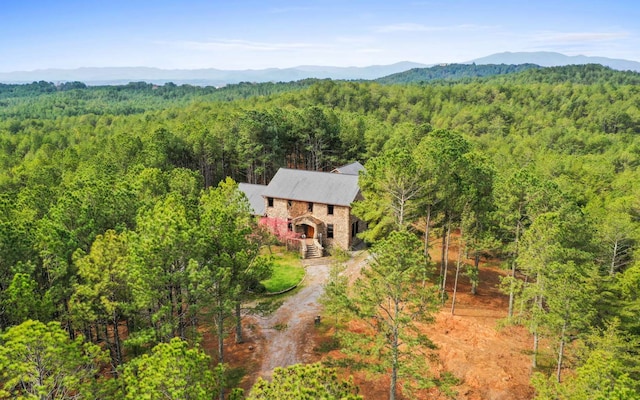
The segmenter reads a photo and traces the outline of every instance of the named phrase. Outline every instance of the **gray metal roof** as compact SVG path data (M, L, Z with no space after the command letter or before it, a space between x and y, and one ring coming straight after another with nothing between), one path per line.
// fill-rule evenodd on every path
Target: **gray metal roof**
M244 183L239 183L239 190L245 194L248 199L254 215L264 215L265 211L265 201L262 195L267 186L263 185Z
M358 180L358 176L332 173L300 170L280 168L267 187L262 194L265 197L270 197L335 205L346 206L350 206L355 199L359 191Z
M364 170L364 166L359 162L357 161L350 164L344 165L333 170L332 172L339 173L347 175L358 175L360 170Z

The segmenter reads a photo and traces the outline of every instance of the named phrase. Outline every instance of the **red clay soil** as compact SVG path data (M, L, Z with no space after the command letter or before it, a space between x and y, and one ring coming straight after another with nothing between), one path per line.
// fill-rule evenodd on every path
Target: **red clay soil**
M515 399L532 399L534 394L533 388L529 385L531 358L528 354L531 344L531 336L524 328L511 326L502 328L500 323L507 314L508 297L498 291L499 278L505 271L481 263L480 284L477 295L470 295L470 283L467 277L459 277L455 314L451 315L451 300L455 275L455 262L453 262L447 287L449 299L445 305L435 316L435 323L423 326L422 330L437 346L438 361L432 363L430 374L437 375L445 371L452 373L461 383L452 389L457 393L454 398L471 400L488 399L500 400ZM352 374L365 399L381 399L388 398L389 380L385 377L376 379L357 372ZM435 389L404 397L399 395L399 399L445 399L449 398ZM332 356L336 357L336 352L332 352Z
M437 315L435 323L425 327L424 331L438 346L439 359L444 369L452 373L462 382L456 389L459 399L529 399L533 397L533 388L529 385L531 358L527 353L531 345L531 336L524 328L511 326L500 328L500 322L506 317L508 308L508 296L501 294L498 290L499 276L503 275L505 271L484 265L480 271L480 286L477 295L471 295L469 281L465 278L459 278L455 314L451 315L451 298ZM450 296L453 290L453 279L450 279L451 285L448 289Z
M461 273L458 284L455 315L451 315L451 300L455 275L455 259L457 255L455 248L448 254L450 258L447 289L449 300L436 315L434 323L423 327L424 331L437 346L438 360L433 364L429 373L438 374L443 371L451 372L461 383L454 388L457 399L531 399L535 393L529 384L531 359L528 354L531 344L531 337L523 328L515 327L500 328L500 323L507 314L508 298L498 290L499 278L507 272L482 261L480 268L480 284L476 295L470 295L470 284L468 278ZM227 352L225 358L232 367L243 367L246 374L240 384L247 392L259 376L265 376L264 365L270 365L274 360L267 360L270 356L266 336L254 319L248 318L245 322L245 342L236 346L233 336L227 339ZM331 334L331 329L317 329L311 319L298 326L294 335L290 335L287 340L295 342L295 355L287 364L295 362L314 362L328 356L339 357L339 353L335 351L328 354L314 351L320 342L328 340ZM388 399L388 378L379 376L373 377L357 371L345 372L345 376L352 374L365 399ZM449 398L434 388L411 396L405 399L442 399ZM357 276L360 268L366 260L362 256L350 262L348 272L352 276ZM205 339L205 348L215 349L215 341L207 335ZM439 262L439 256L434 250L434 261Z

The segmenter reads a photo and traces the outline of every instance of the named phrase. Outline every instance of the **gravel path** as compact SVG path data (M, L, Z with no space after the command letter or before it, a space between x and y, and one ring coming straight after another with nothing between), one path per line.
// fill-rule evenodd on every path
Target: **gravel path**
M264 378L270 378L274 367L284 367L299 363L304 363L312 353L314 344L309 339L309 333L314 327L314 317L320 314L321 308L317 301L323 292L323 285L327 281L330 266L328 258L305 260L306 278L296 293L287 297L283 304L274 312L265 317L257 317L256 322L262 332L265 354L258 375Z

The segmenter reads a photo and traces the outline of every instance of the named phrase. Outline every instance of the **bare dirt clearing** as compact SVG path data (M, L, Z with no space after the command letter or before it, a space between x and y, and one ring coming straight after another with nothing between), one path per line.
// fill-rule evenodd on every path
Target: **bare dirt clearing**
M451 299L447 302L441 311L437 314L435 323L425 327L424 332L438 345L440 361L445 369L461 380L461 385L456 388L459 399L529 399L533 397L533 391L529 383L531 357L526 353L530 346L530 336L524 328L518 327L499 328L501 320L506 317L508 306L508 297L498 291L499 277L505 273L496 267L481 266L479 291L476 295L471 295L468 279L459 279L455 311L455 315L451 315ZM449 279L451 283L447 293L453 292L453 279Z
M460 276L455 315L450 315L451 300L436 314L435 323L424 327L424 331L438 346L439 364L437 369L451 372L462 382L455 388L458 399L529 399L533 397L533 391L529 384L530 358L527 354L530 344L530 337L524 329L516 327L498 328L500 320L506 316L508 297L498 291L499 277L506 272L483 263L480 272L480 284L477 295L471 295L468 278ZM318 329L314 324L314 317L322 312L318 301L332 261L329 257L305 262L307 275L302 285L291 294L287 295L279 308L269 315L262 317L255 315L246 317L245 342L238 345L233 344L233 338L229 338L229 350L227 359L231 361L231 365L242 366L246 374L240 386L248 390L258 377L269 378L274 367L319 361L327 355L316 351L318 344L329 339L331 329ZM384 379L373 379L360 372L353 372L354 376L365 399L387 398L388 386ZM358 253L347 263L348 269L344 272L354 279L358 276L360 269L366 262L366 253ZM416 398L445 398L432 389ZM454 278L454 268L450 268L447 291L451 295ZM449 255L453 260L457 256L454 249Z

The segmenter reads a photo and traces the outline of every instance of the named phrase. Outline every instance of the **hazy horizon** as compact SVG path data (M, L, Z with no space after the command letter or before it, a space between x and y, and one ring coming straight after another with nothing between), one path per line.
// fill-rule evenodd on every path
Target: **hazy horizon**
M163 69L204 69L237 70L296 67L310 65L341 67L358 67L393 64L405 61L426 64L465 62L494 53L548 51L570 55L593 56L640 61L640 35L637 22L640 16L640 4L630 1L601 2L572 0L560 2L545 0L524 4L494 0L479 2L465 0L452 2L401 0L392 4L384 1L319 1L302 4L291 0L231 2L194 0L178 3L166 0L113 1L107 2L70 0L51 2L43 0L27 0L5 4L0 19L0 72L101 67L147 67Z

